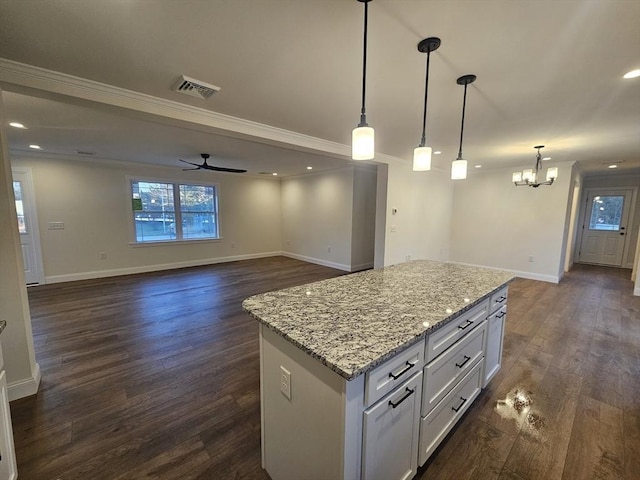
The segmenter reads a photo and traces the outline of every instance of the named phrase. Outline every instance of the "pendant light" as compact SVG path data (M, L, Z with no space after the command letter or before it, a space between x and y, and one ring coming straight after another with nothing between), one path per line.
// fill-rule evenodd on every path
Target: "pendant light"
M366 119L365 101L366 85L366 71L367 49L368 3L372 0L357 0L364 4L364 33L362 91L362 102L360 122L356 128L352 132L352 160L366 160L374 158L374 129L368 126Z
M413 164L413 171L429 171L431 168L431 162L432 148L426 145L426 119L427 111L428 89L429 75L430 53L438 48L442 41L436 37L429 37L418 43L418 51L422 53L427 53L426 68L424 102L422 132L421 140L419 146L414 149Z
M558 176L558 167L551 167L547 169L546 176L546 181L542 182L538 181L540 171L542 167L542 159L540 149L545 147L543 145L539 145L534 147L537 151L535 169L526 169L520 172L514 172L511 179L516 186L528 186L536 188L542 185L552 185Z
M476 76L472 74L468 74L460 77L456 80L458 85L464 85L464 91L462 115L459 152L456 160L452 162L451 179L455 180L460 179L466 179L467 173L467 160L464 160L462 156L462 151L463 137L466 102L467 85L474 82L476 80Z

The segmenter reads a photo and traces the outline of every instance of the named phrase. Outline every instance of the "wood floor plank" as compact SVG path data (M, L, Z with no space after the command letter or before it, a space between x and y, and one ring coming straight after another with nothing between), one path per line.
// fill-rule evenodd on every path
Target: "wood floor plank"
M241 301L250 295L333 277L345 273L281 256L202 267L32 287L28 289L36 354L43 376L39 394L10 403L21 480L199 479L269 480L261 466L260 433L259 352L257 323L241 310ZM604 476L616 471L622 480L637 480L640 458L640 297L633 297L629 270L577 265L558 285L518 278L510 286L502 368L416 478L433 479L562 480L572 471L593 473L599 448L616 453L622 469L595 469ZM518 401L522 419L499 416L509 397L513 407ZM622 414L622 438L617 434Z
M562 478L563 480L602 479L617 479L622 478L624 469L623 412L619 409L585 396L580 396L577 409Z

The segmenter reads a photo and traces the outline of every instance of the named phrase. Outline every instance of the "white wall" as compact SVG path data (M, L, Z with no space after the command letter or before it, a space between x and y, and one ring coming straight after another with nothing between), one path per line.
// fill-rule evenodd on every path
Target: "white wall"
M40 382L40 370L35 358L30 313L25 281L20 241L16 220L15 198L13 192L11 171L4 128L5 123L2 112L2 91L0 88L0 320L7 321L7 327L0 336L9 386L8 391L10 401L36 393Z
M347 167L339 170L282 179L281 184L282 240L282 250L289 256L347 271L351 270L352 224L354 185L354 167Z
M408 257L415 259L448 260L452 220L453 190L453 182L448 171L433 170L428 172L413 172L411 162L391 161L388 166L387 202L386 207L386 236L384 258L384 264L389 265L405 262ZM396 209L395 215L392 209Z
M570 191L573 187L571 164L559 165L559 178L552 186L530 187L515 187L511 181L511 170L474 171L465 181L457 183L454 191L452 236L451 243L451 261L500 268L516 272L518 276L554 282L558 282L564 268L563 260L565 253L567 210L570 206ZM531 255L534 262L528 261Z
M150 167L122 162L80 161L46 158L13 158L13 165L32 168L46 282L49 283L179 267L276 254L281 250L280 184L278 180L237 175L206 172L182 172L180 168ZM130 245L133 239L130 195L127 177L214 182L219 186L219 215L221 240L147 246ZM47 230L47 222L64 222L65 230ZM107 253L106 259L100 259L99 252Z
M352 228L351 263L351 271L361 270L374 267L375 234L377 181L376 167L364 167L354 169Z
M638 242L638 232L640 228L640 196L637 191L640 186L640 174L622 174L618 175L596 176L585 177L583 182L584 186L583 193L588 189L593 188L622 188L626 187L635 191L634 206L631 212L634 216L627 227L627 236L622 264L623 268L633 268L636 252L636 246ZM586 205L584 197L580 202L582 213Z

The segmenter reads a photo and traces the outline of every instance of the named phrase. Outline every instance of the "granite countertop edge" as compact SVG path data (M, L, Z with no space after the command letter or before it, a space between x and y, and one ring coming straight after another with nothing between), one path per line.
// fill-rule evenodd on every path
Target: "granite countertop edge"
M2 334L2 333L6 327L7 323L7 322L3 320L1 321L0 322L0 334Z

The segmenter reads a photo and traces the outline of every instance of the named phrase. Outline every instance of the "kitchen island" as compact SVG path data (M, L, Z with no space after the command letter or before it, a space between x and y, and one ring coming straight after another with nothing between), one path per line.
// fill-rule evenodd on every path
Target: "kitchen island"
M413 261L250 297L243 302L243 308L260 322L262 436L262 465L274 480L297 479L410 479L433 451L499 368L506 311L507 287L513 276L505 271L429 261Z

